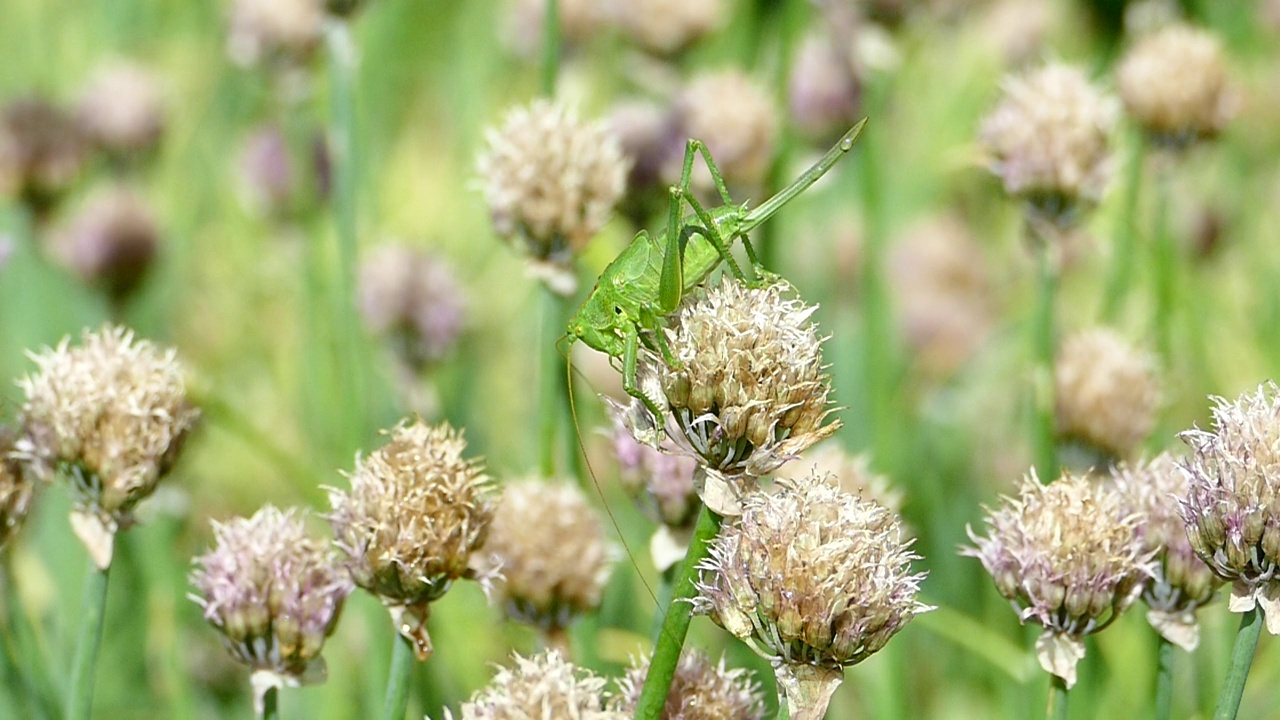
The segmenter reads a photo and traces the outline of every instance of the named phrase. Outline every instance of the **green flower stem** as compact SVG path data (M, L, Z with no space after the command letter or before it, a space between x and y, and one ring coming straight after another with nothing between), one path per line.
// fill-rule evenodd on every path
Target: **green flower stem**
M559 0L545 0L545 8L543 32L543 52L541 72L542 94L547 97L554 97L556 86L561 49L561 38L559 16Z
M1162 361L1167 365L1172 357L1171 327L1175 296L1176 253L1169 220L1171 158L1159 158L1156 169L1156 202L1152 241L1155 302L1155 331L1157 350Z
M707 557L709 543L717 536L722 519L703 505L679 576L676 581L672 598L668 605L646 679L636 706L636 720L660 720L665 705L691 619L691 607L687 601L696 594L695 581L698 575L697 564Z
M81 622L72 669L70 694L66 716L68 720L88 720L91 716L91 709L98 653L102 636L110 566L100 571L90 558L88 576L86 580L81 613Z
M1059 469L1055 433L1054 367L1055 359L1055 341L1054 312L1057 276L1051 249L1046 238L1032 238L1038 266L1036 306L1031 328L1034 366L1033 377L1032 414L1035 467L1042 482L1049 483L1057 478Z
M1118 322L1131 282L1134 270L1133 263L1138 205L1144 164L1146 143L1144 138L1139 137L1133 140L1124 186L1123 204L1117 218L1114 236L1112 273L1106 289L1103 316L1106 322L1113 324Z
M279 716L278 701L279 691L277 687L273 686L266 689L262 699L262 711L261 716L262 720L278 720Z
M398 633L394 639L383 713L383 720L403 720L407 709L410 680L414 664L414 652L409 640Z
M859 158L861 201L865 232L860 283L864 318L864 399L866 404L865 421L869 427L872 456L889 465L894 454L891 449L897 416L892 407L891 353L892 349L892 315L884 275L884 264L888 241L882 190L884 182L880 150L884 146L884 136L889 127L886 110L891 78L881 73L874 73L867 79L865 110L871 122L879 121L881 125L872 128L862 140Z
M1263 622L1261 609L1255 608L1243 614L1232 652L1230 664L1214 714L1214 720L1234 720L1237 715L1245 684L1254 656Z
M1170 720L1173 690L1173 667L1176 647L1157 632L1157 672L1155 684L1155 697L1154 701L1155 711L1154 720Z
M541 291L543 298L541 340L539 344L544 353L540 374L539 403L539 471L544 477L553 478L557 473L556 445L561 416L561 396L567 399L565 362L556 346L556 340L563 331L560 320L564 317L566 299L543 284ZM576 442L572 435L569 440Z
M1065 720L1068 716L1068 690L1064 680L1056 675L1050 674L1051 680L1046 718L1050 720Z

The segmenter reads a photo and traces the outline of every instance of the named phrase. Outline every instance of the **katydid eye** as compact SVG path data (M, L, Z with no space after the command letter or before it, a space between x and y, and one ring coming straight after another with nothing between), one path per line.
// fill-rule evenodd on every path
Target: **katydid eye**
M614 309L616 315L622 315L623 311L621 307L616 305L615 304Z

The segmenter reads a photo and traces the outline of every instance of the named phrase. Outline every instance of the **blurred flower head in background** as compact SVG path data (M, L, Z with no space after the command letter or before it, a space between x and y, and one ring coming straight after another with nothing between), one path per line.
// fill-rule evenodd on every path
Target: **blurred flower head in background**
M716 664L702 651L691 647L685 649L680 656L661 717L667 720L763 720L766 712L760 687L748 670L726 668L723 656ZM650 657L633 660L632 665L618 682L619 696L616 709L625 711L629 717L633 715L649 670Z
M62 109L48 101L32 97L13 100L0 108L0 194L8 194L29 206L39 218L45 215L79 178L88 160L88 146L71 116Z
M52 256L88 285L102 289L113 303L120 304L133 295L149 273L160 246L160 229L148 204L133 189L118 185L97 189L70 220L51 237Z
M1056 431L1060 439L1082 444L1090 460L1085 466L1113 464L1117 460L1133 460L1153 429L1161 400L1161 390L1157 370L1158 361L1154 354L1130 343L1113 330L1097 327L1078 332L1068 337L1059 349L1055 364Z
M1122 60L1116 72L1118 91L1127 111L1148 135L1164 145L1179 146L1199 139L1215 137L1234 116L1238 107L1238 98L1231 84L1220 40L1210 32L1180 24L1171 24L1138 39Z
M165 98L160 80L146 67L136 63L122 62L102 68L94 75L80 97L75 116L86 138L100 148L115 156L123 157L144 152L152 148L159 142L166 124Z
M368 252L360 266L357 281L357 305L367 328L373 333L384 336L392 342L397 357L411 367L419 370L446 357L456 344L466 318L466 302L454 269L446 262L423 250L399 243L386 243Z
M611 709L605 680L587 669L576 666L558 650L550 649L529 657L514 655L514 668L500 668L488 685L475 693L470 700L461 705L459 720L515 720L523 718L562 718L576 720L626 720L631 714ZM446 708L445 720L453 720L453 714Z

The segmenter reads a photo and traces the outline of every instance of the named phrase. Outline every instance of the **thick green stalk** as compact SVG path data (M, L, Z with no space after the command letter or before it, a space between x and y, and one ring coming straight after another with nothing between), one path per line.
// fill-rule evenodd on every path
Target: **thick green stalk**
M279 690L277 686L270 686L265 691L262 700L262 711L261 716L262 720L278 720L279 716L278 702Z
M1050 674L1051 680L1046 718L1050 720L1066 720L1068 716L1068 690L1064 680L1056 675Z
M1173 669L1176 647L1160 634L1156 633L1158 645L1157 650L1157 672L1155 684L1155 696L1154 703L1155 711L1154 720L1169 720L1171 716L1173 689Z
M398 633L394 639L383 713L383 720L403 720L407 709L410 680L414 664L414 652L409 640Z
M864 317L863 331L866 419L871 435L872 455L882 463L892 463L894 455L890 446L894 436L893 425L897 418L891 406L892 394L892 316L884 275L884 263L888 243L882 189L885 179L882 172L880 153L889 124L886 114L890 78L882 74L873 74L866 83L866 110L870 123L879 122L862 142L859 159L861 200L865 232L860 283Z
M541 72L542 94L547 97L554 97L561 51L561 38L559 16L559 0L545 0L545 8L543 32L543 52Z
M67 713L68 720L86 720L90 719L98 653L102 636L110 567L100 570L91 559L89 563L89 571L85 586L81 615L81 622L72 669L72 678Z
M543 350L543 361L540 369L539 410L539 471L546 478L554 477L557 471L556 450L557 436L561 419L561 395L567 397L566 376L563 359L556 346L557 333L563 332L560 328L565 299L543 284L541 291L543 297L542 320L542 330L539 345ZM572 443L577 440L571 437Z
M1160 158L1161 162L1156 163L1156 200L1152 242L1155 289L1155 330L1157 349L1161 359L1167 365L1172 357L1171 327L1175 296L1176 253L1169 220L1171 158Z
M1058 477L1058 461L1055 428L1054 368L1055 358L1055 341L1054 314L1057 274L1048 238L1035 237L1032 244L1038 267L1036 306L1031 328L1034 370L1033 374L1032 417L1035 466L1040 480L1046 484Z
M672 598L668 605L646 679L636 706L636 720L659 720L667 698L691 619L689 600L696 594L695 581L698 575L697 564L707 556L709 544L720 530L721 518L704 506L700 512L695 531L675 585Z
M1263 622L1262 610L1255 608L1243 614L1232 652L1230 664L1214 714L1214 720L1234 720L1237 715L1247 677L1251 667Z
M1116 219L1113 246L1113 264L1105 295L1103 317L1106 322L1112 324L1118 322L1131 282L1134 270L1133 266L1134 250L1136 242L1136 222L1145 155L1145 139L1140 137L1134 139L1127 169L1122 207Z

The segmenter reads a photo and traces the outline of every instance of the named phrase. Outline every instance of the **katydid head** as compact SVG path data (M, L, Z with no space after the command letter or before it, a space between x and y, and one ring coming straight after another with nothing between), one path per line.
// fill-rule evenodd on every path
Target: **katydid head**
M620 357L623 352L623 342L617 330L621 321L626 317L626 313L617 303L609 301L594 291L591 295L569 322L566 332L570 342L580 340L590 347L613 357Z

